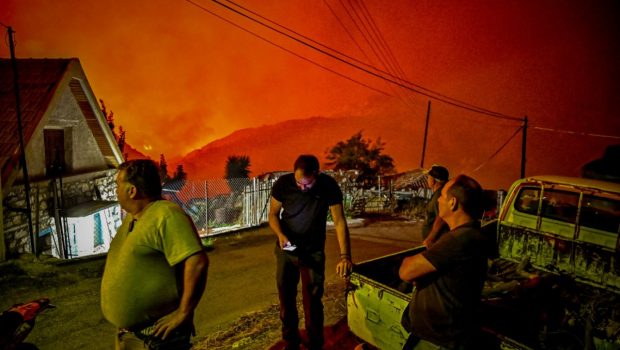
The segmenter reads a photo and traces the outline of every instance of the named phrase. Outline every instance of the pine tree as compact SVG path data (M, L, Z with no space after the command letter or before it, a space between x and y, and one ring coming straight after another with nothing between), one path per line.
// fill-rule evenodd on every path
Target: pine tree
M160 154L159 171L160 179L162 183L165 183L171 180L168 174L167 163L164 154Z
M172 180L173 181L177 180L181 181L185 181L187 178L187 173L185 172L182 164L178 164L176 169L173 175Z
M112 133L115 140L122 154L124 159L127 160L127 154L123 153L125 144L126 132L121 125L119 129L118 135L115 129L114 116L113 111L108 112L104 102L101 98L99 101L101 105L101 109L104 116L107 124Z

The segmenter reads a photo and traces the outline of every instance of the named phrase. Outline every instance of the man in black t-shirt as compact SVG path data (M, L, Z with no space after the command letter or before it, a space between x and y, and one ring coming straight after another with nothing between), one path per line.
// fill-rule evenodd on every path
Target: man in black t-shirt
M282 336L286 344L286 349L299 349L301 341L298 328L299 319L296 304L297 286L301 276L305 323L308 336L310 350L321 349L323 345L323 306L321 300L323 293L325 274L325 255L324 250L326 235L326 222L328 209L332 216L340 249L340 259L336 269L338 274L343 277L348 276L352 268L349 238L342 202L342 192L334 179L326 174L319 173L319 163L317 157L310 155L300 155L294 164L294 173L281 176L273 186L270 206L269 219L270 226L278 238L275 251L277 262L276 278L280 303L280 318L282 322Z
M472 335L477 331L476 312L487 270L488 244L480 229L479 220L483 212L482 190L479 184L473 179L464 175L459 175L445 185L438 200L439 215L447 224L451 230L440 237L438 241L427 250L419 254L405 258L401 265L399 272L400 278L416 285L408 308L403 316L403 326L412 333L409 344L419 341L418 345L421 349L429 342L445 349L476 349L472 342Z

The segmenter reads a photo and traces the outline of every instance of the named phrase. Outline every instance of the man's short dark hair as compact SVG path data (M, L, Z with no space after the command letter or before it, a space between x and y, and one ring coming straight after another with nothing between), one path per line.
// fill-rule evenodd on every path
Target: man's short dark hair
M317 158L313 155L300 155L297 159L294 164L294 170L301 169L303 172L304 176L309 176L314 175L316 176L319 172L319 162Z
M454 178L452 184L448 190L448 192L451 196L455 197L462 208L469 216L475 219L479 219L482 217L484 205L482 188L478 182L471 177L461 174Z
M137 188L138 193L143 195L150 199L160 199L162 190L161 181L159 174L159 167L154 161L146 159L136 159L127 161L121 164L118 169L120 171L125 171L125 180Z

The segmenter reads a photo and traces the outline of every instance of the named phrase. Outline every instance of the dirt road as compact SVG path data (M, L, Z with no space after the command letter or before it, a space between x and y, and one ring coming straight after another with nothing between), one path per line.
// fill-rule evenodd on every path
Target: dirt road
M13 303L48 296L57 307L38 317L36 327L27 340L38 345L40 349L112 349L114 329L102 316L99 307L99 287L104 258L78 263L60 265L24 260L11 263L3 263L0 267L0 308L5 309ZM270 309L277 300L273 250L275 246L274 236L267 227L218 237L215 242L215 250L209 253L210 263L207 290L197 310L195 319L198 341L204 340L207 335L228 330L239 322L240 316L254 311ZM351 229L351 242L354 261L361 261L410 247L419 239L419 225L413 222L399 221L372 222L366 226ZM333 231L328 231L327 243L326 284L342 283L335 273L336 260L339 255L337 242ZM330 318L326 311L326 321Z

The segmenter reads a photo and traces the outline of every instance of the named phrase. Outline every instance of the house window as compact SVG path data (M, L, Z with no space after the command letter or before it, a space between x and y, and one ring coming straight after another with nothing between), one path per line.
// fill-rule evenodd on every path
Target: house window
M44 129L44 136L45 158L46 170L46 174L52 176L63 173L66 169L65 154L65 137L63 129Z

